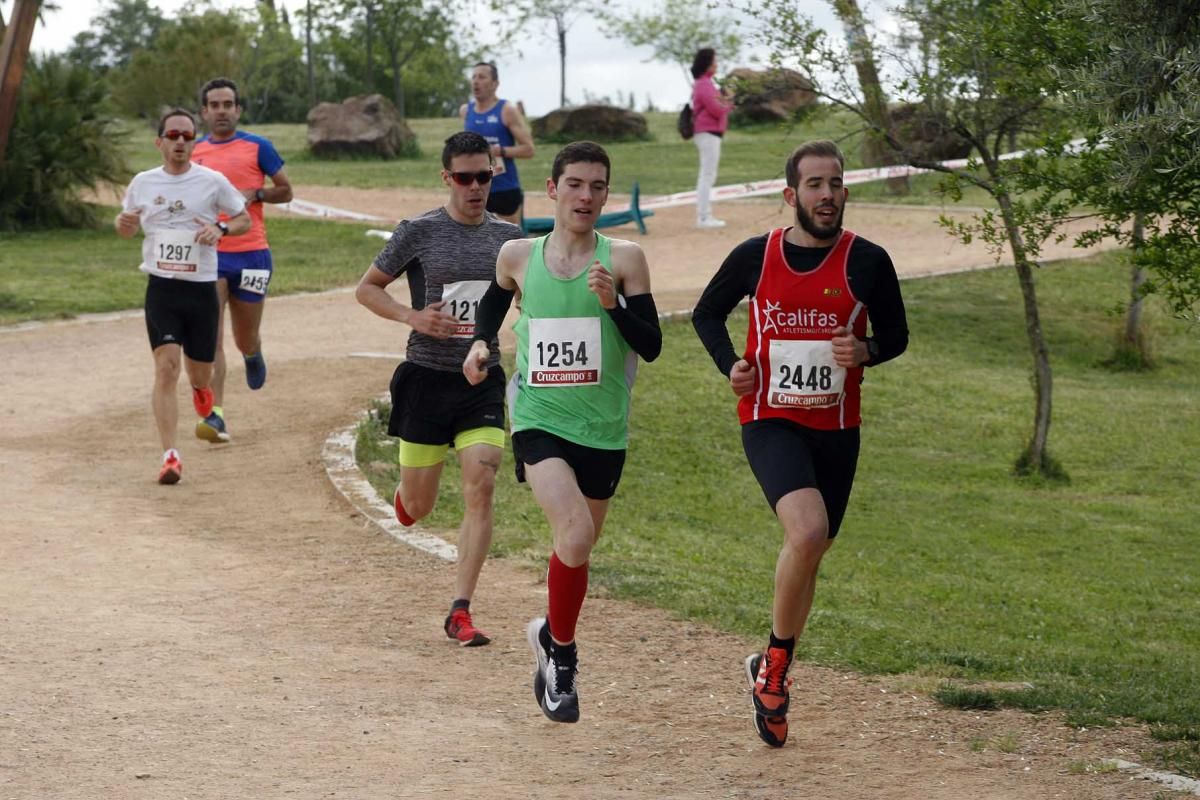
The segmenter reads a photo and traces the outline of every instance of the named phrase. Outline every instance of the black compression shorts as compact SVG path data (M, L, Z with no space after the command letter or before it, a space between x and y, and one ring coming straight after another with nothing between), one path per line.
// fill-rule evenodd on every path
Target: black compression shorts
M804 488L816 488L822 496L829 521L829 539L837 535L848 504L859 454L860 432L858 428L830 431L812 429L781 418L748 422L742 426L743 446L752 470L773 510L786 494Z
M176 344L182 346L184 354L194 362L211 363L215 360L219 314L219 301L215 282L196 282L164 278L150 275L144 304L147 332L152 350L165 345Z
M538 463L549 458L559 458L565 461L575 474L577 484L585 497L596 500L609 499L614 495L622 474L626 451L600 449L577 444L545 431L534 429L528 429L512 434L512 443L518 482L525 482L525 465Z

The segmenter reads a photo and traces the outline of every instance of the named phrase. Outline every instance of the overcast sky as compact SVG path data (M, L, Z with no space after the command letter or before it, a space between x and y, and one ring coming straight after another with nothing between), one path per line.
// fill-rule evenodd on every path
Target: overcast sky
M568 33L567 44L567 96L574 104L585 100L584 89L594 97L608 96L612 101L633 91L639 111L650 98L658 109L676 110L690 97L690 87L681 68L674 65L646 61L650 51L605 38L591 18L578 20ZM522 55L495 54L501 79L500 96L523 100L528 114L538 116L558 107L559 79L557 46L550 31L533 31L516 45ZM46 13L46 25L36 27L32 43L34 51L62 51L68 48L76 34L88 28L90 21L106 3L101 0L57 0L61 10ZM841 31L826 0L799 0L806 13L832 33ZM485 45L496 40L494 22L478 12L477 38ZM168 17L175 17L188 0L150 0ZM253 8L253 0L214 0L218 8ZM293 13L304 5L304 0L275 0ZM15 0L0 0L7 20ZM723 61L722 71L735 65ZM464 76L464 100L468 91ZM864 3L869 16L871 7ZM638 3L645 8L650 2Z

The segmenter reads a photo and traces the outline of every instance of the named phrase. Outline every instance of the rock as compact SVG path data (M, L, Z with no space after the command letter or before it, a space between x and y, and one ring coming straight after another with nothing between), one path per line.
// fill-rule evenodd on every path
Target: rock
M308 127L307 137L310 150L316 157L333 158L341 156L368 156L385 159L392 159L411 154L416 148L416 136L407 126L392 102L381 94L352 96L341 103L323 102L311 109L307 115Z
M730 114L734 119L749 122L768 122L792 120L799 114L817 104L817 96L812 90L812 84L797 72L782 68L761 71L744 68L739 68L729 72L722 84L734 93L734 108Z
M940 161L967 157L971 151L971 143L954 132L951 124L945 116L918 105L904 104L891 109L892 133L909 151L913 157L927 160Z
M536 139L555 141L593 140L599 142L607 142L649 138L648 126L644 115L628 109L604 105L586 105L578 107L558 109L532 121L531 128Z

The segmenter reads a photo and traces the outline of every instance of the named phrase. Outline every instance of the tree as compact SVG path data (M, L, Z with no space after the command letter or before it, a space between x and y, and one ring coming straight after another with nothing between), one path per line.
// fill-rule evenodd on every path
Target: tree
M689 84L692 80L690 68L697 50L703 47L712 47L726 63L735 63L740 56L742 45L742 38L737 32L737 21L711 7L684 0L663 0L660 8L650 11L635 11L625 14L613 11L597 11L608 35L622 39L636 47L649 47L653 51L650 60L676 64L681 67Z
M326 45L335 65L334 92L340 96L379 92L390 96L402 115L446 115L461 104L463 77L468 61L463 49L470 46L470 39L452 22L453 6L434 7L417 0L372 0L369 20L366 3L352 0L334 7L322 22ZM366 75L363 46L370 25L371 36L382 48L387 66L374 74L374 83L365 83L360 76Z
M249 51L243 53L237 71L237 76L243 96L246 120L252 123L279 121L294 122L304 120L309 106L305 101L306 90L301 65L302 46L292 32L285 10L278 12L270 2L260 2L256 9L256 18L251 24L251 39Z
M215 76L239 77L243 55L251 49L251 30L238 14L209 10L200 15L185 14L162 28L152 48L137 50L125 68L114 72L112 79L114 100L128 113L156 120L162 108L177 105L193 109L198 103L198 91L206 80Z
M94 71L103 72L128 65L136 52L153 46L157 37L167 24L167 20L155 6L150 5L149 0L110 0L102 10L90 20L90 30L77 34L67 55L70 60Z
M824 35L787 0L766 0L759 18L768 23L761 35L781 60L786 55L813 83L818 93L858 115L890 147L896 161L942 173L952 197L966 185L977 186L992 197L996 205L963 223L942 219L949 230L964 241L980 238L997 250L1008 246L1022 294L1026 336L1033 362L1034 422L1031 436L1015 467L1019 473L1056 477L1064 474L1048 453L1052 405L1052 370L1037 301L1034 271L1040 247L1067 213L1063 200L1046 194L1026 197L1018 176L1044 168L1038 155L1006 161L999 156L1009 137L1029 132L1058 141L1067 140L1072 119L1051 100L1062 93L1063 83L1056 66L1066 56L1075 57L1084 48L1079 19L1065 13L1056 0L930 0L898 9L906 25L917 26L936 70L920 69L921 59L898 59L894 65L900 74L898 90L903 99L922 104L930 96L940 97L953 130L972 144L973 156L965 168L952 168L921 156L912 143L899 140L894 132L873 122L869 110L846 90L850 84L844 51L827 43Z
M1123 343L1118 355L1147 365L1149 358L1139 324L1143 297L1148 291L1162 291L1177 313L1195 318L1200 297L1200 212L1194 200L1200 193L1200 159L1194 143L1200 123L1200 1L1145 4L1134 16L1117 0L1074 0L1073 7L1087 21L1088 46L1084 59L1066 71L1072 98L1102 129L1080 159L1071 188L1078 201L1097 209L1105 224L1085 237L1085 241L1111 235L1132 247L1131 297L1127 309ZM1153 270L1158 280L1150 280L1148 270Z
M493 0L493 9L507 16L510 32L503 41L508 44L517 34L533 24L551 28L558 48L560 65L560 107L567 107L566 78L567 34L574 23L584 16L597 13L603 6L598 0L516 0L512 2Z
M887 131L890 127L890 120L887 95L880 80L873 43L867 30L866 21L856 0L829 0L844 28L847 51L855 69L861 94L860 108L873 129L864 139L863 161L869 166L889 166L892 155L891 150L882 136L874 131ZM887 185L894 194L906 194L908 190L907 177L900 176L888 179Z
M94 207L80 199L81 191L104 182L122 183L129 178L129 170L124 161L119 121L108 110L105 83L92 72L57 55L31 58L20 93L9 149L10 158L0 165L0 229L9 230L65 226L78 227L96 224Z

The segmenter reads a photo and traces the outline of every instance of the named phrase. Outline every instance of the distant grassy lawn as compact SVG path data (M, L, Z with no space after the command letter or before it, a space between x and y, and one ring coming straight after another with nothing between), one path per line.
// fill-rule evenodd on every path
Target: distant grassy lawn
M1150 318L1162 367L1149 373L1112 373L1098 364L1109 355L1116 320L1109 312L1127 293L1127 267L1111 255L1051 265L1038 272L1043 319L1055 372L1052 450L1071 474L1067 486L1030 485L1012 478L1010 469L1030 430L1033 406L1018 284L1009 269L903 283L913 343L901 359L866 374L862 459L845 527L822 568L813 617L798 651L805 660L872 673L909 673L930 690L943 682L1028 682L1029 690L987 690L996 702L1029 708L1064 707L1072 724L1095 724L1117 716L1163 723L1164 738L1186 739L1200 729L1200 549L1197 539L1195 454L1199 452L1200 336L1156 310ZM591 567L593 591L652 605L761 640L768 630L773 570L782 535L744 461L731 394L686 322L666 324L663 357L642 369L634 394L631 444L625 473ZM498 486L495 555L543 565L551 537L528 488L514 483L509 452ZM378 428L360 430L360 460L380 493L389 498L397 478L394 447ZM461 513L455 467L450 466L431 525L456 528ZM1200 752L1192 746L1190 760L1176 756L1175 767L1200 772ZM735 342L744 340L745 314L731 319ZM487 604L486 576L478 600Z
M444 139L461 128L457 117L406 120L418 137L422 158L387 161L320 161L308 155L305 124L249 125L246 129L271 139L285 160L288 175L302 198L305 185L346 186L360 188L439 188L440 153ZM797 125L760 126L748 131L730 130L723 140L718 185L783 177L785 158L803 139L832 138L840 142L848 158L847 169L860 168L858 128L846 113L821 110ZM694 189L698 162L695 146L677 136L674 113L646 114L653 141L605 144L613 161L613 191L627 192L636 179L645 194L662 194ZM857 199L887 202L942 204L942 197L934 191L938 179L931 177L914 179L912 193L898 198L888 194L882 184L864 184L851 189ZM534 159L517 161L524 191L541 191L559 144L538 144ZM131 164L139 171L160 163L152 143L154 131L138 124L126 145ZM984 204L986 196L975 190L968 192L961 203Z
M83 313L114 311L141 307L147 278L136 269L141 259L141 236L128 240L120 238L110 227L97 230L62 230L0 235L0 324L24 320L68 317ZM272 294L320 290L354 284L382 247L382 239L364 236L368 226L304 219L281 218L269 220L269 232L276 270L271 286ZM104 209L103 218L112 219L117 209Z

